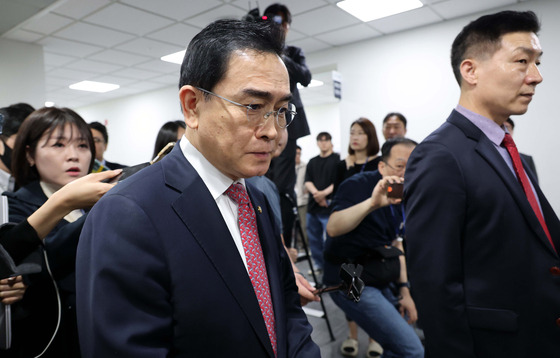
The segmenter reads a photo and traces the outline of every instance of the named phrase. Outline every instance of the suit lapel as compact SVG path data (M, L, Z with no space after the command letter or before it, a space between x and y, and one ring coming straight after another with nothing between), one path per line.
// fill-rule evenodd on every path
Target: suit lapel
M172 203L172 207L204 252L243 311L253 327L255 332L272 357L273 353L264 321L253 287L244 265L229 231L214 200L202 180L180 150L177 145L170 154L161 161L166 183L178 191L177 199Z
M449 122L457 126L464 132L466 136L476 141L475 151L487 161L501 179L528 222L531 228L539 239L550 251L554 252L542 227L529 203L521 185L513 174L501 155L496 149L494 145L483 132L462 115L454 111L452 115L449 119ZM539 193L538 185L533 180L534 189ZM539 200L545 196L539 195Z

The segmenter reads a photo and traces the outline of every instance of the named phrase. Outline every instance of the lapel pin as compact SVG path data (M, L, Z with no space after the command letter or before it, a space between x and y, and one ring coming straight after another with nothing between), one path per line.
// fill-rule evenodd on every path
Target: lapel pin
M262 210L260 206L257 206L257 211L260 213L258 214L262 214Z

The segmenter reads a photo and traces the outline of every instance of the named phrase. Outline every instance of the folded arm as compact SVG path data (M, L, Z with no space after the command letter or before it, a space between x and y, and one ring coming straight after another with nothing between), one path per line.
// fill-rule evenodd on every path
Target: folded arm
M296 82L302 84L300 85L307 86L311 81L312 75L309 69L306 64L305 57L302 49L298 48L299 47L289 46L283 58L290 75Z

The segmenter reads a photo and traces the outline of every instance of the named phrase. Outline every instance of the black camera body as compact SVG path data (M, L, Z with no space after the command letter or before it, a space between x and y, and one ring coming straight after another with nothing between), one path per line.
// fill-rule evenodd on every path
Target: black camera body
M242 19L243 21L247 21L252 22L262 21L260 14L260 11L258 7L256 7L248 12Z
M277 15L269 16L265 14L262 16L260 16L260 11L258 7L256 7L248 12L241 20L253 22L266 21L272 21L280 25L282 24L283 20L283 19L281 15Z

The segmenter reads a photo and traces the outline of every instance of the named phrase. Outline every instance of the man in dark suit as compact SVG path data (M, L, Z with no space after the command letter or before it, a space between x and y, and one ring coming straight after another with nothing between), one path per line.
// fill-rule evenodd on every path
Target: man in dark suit
M503 140L510 141L502 125L509 116L525 113L538 85L542 80L538 67L542 51L537 35L540 25L535 13L507 11L481 17L467 25L456 38L452 47L452 67L461 89L460 102L444 124L424 140L413 152L409 160L405 176L406 225L410 279L426 341L426 356L432 358L495 358L558 357L560 350L560 261L557 251L560 247L560 222L530 171L522 167L518 156L501 144Z
M291 265L270 215L270 208L265 196L242 179L266 173L276 146L278 131L288 125L293 118L288 73L281 59L282 44L268 23L254 23L232 20L219 20L204 28L189 44L181 69L179 98L187 127L185 137L164 159L118 184L90 213L80 240L77 258L78 321L82 354L87 357L319 357L320 351L310 338L311 328L302 310ZM247 190L251 201L245 200Z

